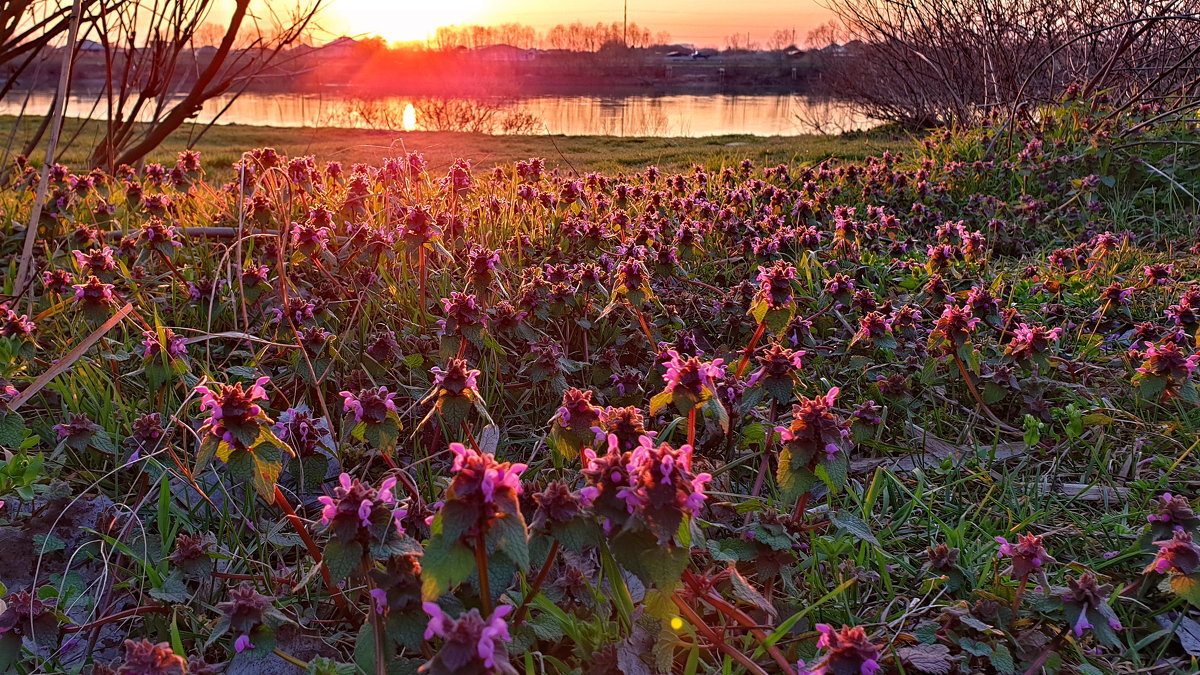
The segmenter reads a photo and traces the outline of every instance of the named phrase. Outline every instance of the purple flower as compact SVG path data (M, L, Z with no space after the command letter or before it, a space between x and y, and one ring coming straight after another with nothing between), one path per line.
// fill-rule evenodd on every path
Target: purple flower
M454 619L447 617L437 604L425 601L421 606L430 617L423 637L428 641L436 636L444 639L443 645L431 663L442 665L443 669L455 663L455 671L462 670L466 666L471 666L470 671L510 672L511 668L507 663L508 655L503 643L512 641L504 618L512 611L512 605L499 605L485 622L478 609L473 609ZM442 669L433 668L436 672Z
M264 415L262 408L255 402L269 398L263 386L271 379L267 377L260 377L246 390L241 383L226 385L214 383L209 386L199 385L193 390L201 396L201 412L209 411L209 416L202 428L223 441L243 449L253 443L258 434L258 426L260 422L271 423Z
M366 422L370 424L379 424L385 421L389 413L393 413L397 411L394 401L397 394L388 392L386 385L376 388L362 389L356 394L349 391L344 391L339 394L344 400L343 407L345 412L353 413L356 422Z
M1046 551L1042 545L1042 537L1031 534L1022 534L1018 538L1016 543L1011 543L1003 537L995 537L995 541L1000 544L998 555L1002 557L1007 557L1011 559L1011 572L1015 577L1023 579L1027 577L1032 573L1041 571L1045 563L1056 561Z
M450 492L455 499L467 498L478 491L485 503L496 503L498 494L503 493L510 498L521 493L520 474L527 468L525 464L520 463L498 462L492 453L481 453L460 443L450 443L450 449L455 456L452 465L452 470L456 475L450 486Z
M153 331L144 331L142 343L144 347L143 358L148 360L165 351L171 359L179 358L186 355L187 351L186 340L182 337L177 335L168 328L163 328L165 343L161 341L157 332Z
M240 653L248 649L256 649L255 645L251 643L249 634L241 634L235 641L234 646L237 653Z
M394 477L384 478L377 490L343 472L332 496L326 495L317 498L322 505L321 525L330 526L335 537L345 542L373 537L369 530L372 526L384 523L389 518L399 534L404 534L402 520L407 514L407 510L399 508L393 491L398 479Z
M709 363L703 362L697 357L683 357L674 350L667 350L667 355L665 380L666 390L675 393L680 389L698 400L704 397L705 393L711 394L715 386L715 381L724 376L723 359L717 359Z
M880 649L870 641L863 628L843 626L840 630L826 624L817 624L816 629L821 635L817 643L817 648L827 650L815 663L813 667L806 667L800 663L798 671L812 675L848 675L852 673L863 675L873 675L879 671Z

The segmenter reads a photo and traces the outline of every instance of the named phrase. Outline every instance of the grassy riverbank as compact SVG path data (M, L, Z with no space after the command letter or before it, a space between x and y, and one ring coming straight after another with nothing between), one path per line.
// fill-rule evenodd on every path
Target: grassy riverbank
M469 158L476 167L486 168L531 157L544 157L549 166L576 172L630 170L653 164L665 170L684 169L698 163L710 168L750 158L759 164L793 163L818 160L833 156L854 159L910 147L914 141L904 135L880 132L841 136L810 135L765 137L746 135L682 138L591 136L499 136L451 132L402 132L341 128L289 128L240 125L219 125L200 135L204 127L183 127L149 159L173 164L176 154L198 135L195 145L202 153L206 172L228 167L247 148L272 147L291 156L311 154L325 160L371 163L409 151L423 152L432 169L443 170L458 158ZM65 122L60 161L74 167L86 164L86 153L103 131L103 124L72 119ZM22 148L40 121L26 117L17 130L12 148ZM0 145L12 136L16 117L0 115Z

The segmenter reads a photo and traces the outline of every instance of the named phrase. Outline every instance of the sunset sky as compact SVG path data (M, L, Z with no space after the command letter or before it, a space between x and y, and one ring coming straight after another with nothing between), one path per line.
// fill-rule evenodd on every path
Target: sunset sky
M511 22L526 24L543 31L557 24L578 21L588 23L622 21L623 0L593 0L581 3L565 3L560 0L330 0L321 22L329 33L337 35L378 35L390 41L424 40L439 26L453 24L493 24ZM764 41L777 29L795 29L799 40L803 40L808 31L828 19L828 12L814 0L744 0L735 3L723 0L629 0L629 20L656 32L665 30L674 41L706 46L724 47L727 36L734 32L749 33L753 40Z

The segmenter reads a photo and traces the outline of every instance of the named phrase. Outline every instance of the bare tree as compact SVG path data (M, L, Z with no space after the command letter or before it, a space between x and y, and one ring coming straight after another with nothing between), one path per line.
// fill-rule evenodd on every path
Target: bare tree
M235 0L216 45L200 44L201 38L216 38L208 20L220 4L215 0L124 0L96 16L95 31L105 51L104 66L105 88L101 95L106 130L91 154L91 165L107 169L138 162L175 131L198 114L206 102L224 94L236 95L279 60L283 50L295 43L312 22L324 0L300 0L286 13L277 12L277 3L260 2L251 12L252 0Z

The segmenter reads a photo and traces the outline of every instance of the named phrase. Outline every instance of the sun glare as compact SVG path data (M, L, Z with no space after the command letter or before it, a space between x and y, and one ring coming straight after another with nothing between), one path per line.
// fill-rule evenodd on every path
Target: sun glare
M427 39L441 26L477 21L488 0L343 0L334 0L329 9L343 27L343 31L351 35L377 35L389 41L400 42Z

